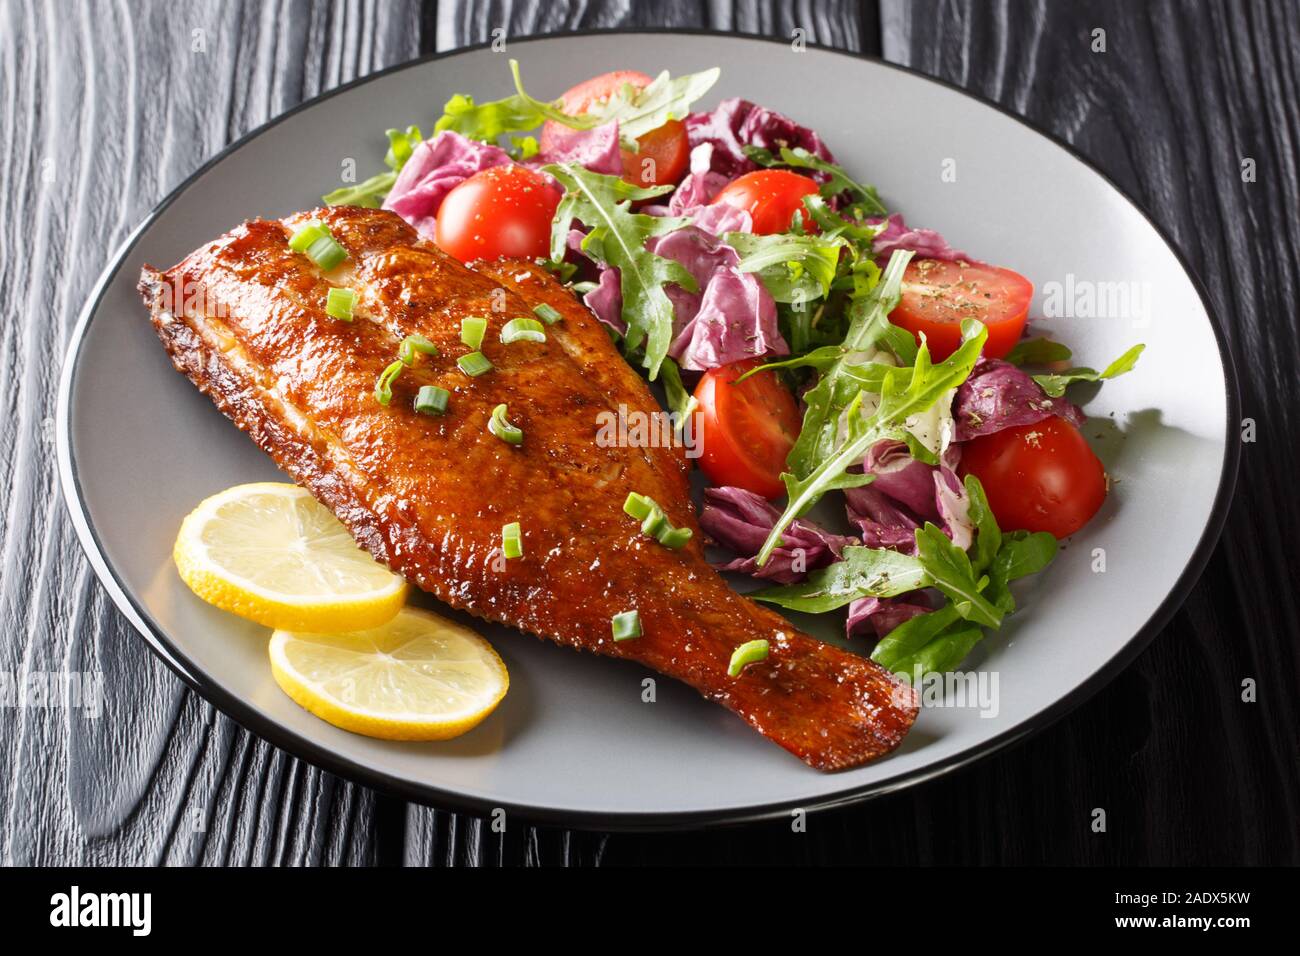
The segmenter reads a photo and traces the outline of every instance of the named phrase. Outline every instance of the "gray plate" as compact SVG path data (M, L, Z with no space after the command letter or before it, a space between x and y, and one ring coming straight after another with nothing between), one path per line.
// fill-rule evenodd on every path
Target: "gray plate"
M974 662L997 680L996 713L957 704L954 694L927 708L900 750L875 764L834 775L812 771L683 686L660 679L655 703L642 703L643 668L568 651L499 627L485 631L509 665L513 688L497 712L471 734L445 744L385 743L339 731L298 708L275 686L266 661L267 631L206 606L181 584L168 557L179 522L199 500L231 484L279 477L276 468L169 365L132 287L143 262L164 267L248 217L282 215L309 206L339 179L342 160L355 157L363 175L380 163L384 128L418 121L428 129L439 104L459 90L487 100L511 92L505 57L480 48L410 64L333 92L284 116L228 148L169 197L130 238L101 279L73 335L58 398L58 450L65 497L90 561L119 608L177 673L233 717L278 746L353 778L442 806L507 810L572 826L651 827L746 819L854 800L917 782L990 752L1050 722L1102 685L1136 654L1183 599L1217 537L1235 474L1237 401L1231 365L1198 286L1165 237L1114 185L1065 147L996 108L940 83L880 62L753 39L643 33L569 36L510 44L532 91L554 93L589 75L617 68L685 72L720 64L723 78L708 102L737 94L788 113L818 130L849 170L879 185L888 205L987 261L1006 264L1035 279L1037 325L1073 346L1082 364L1102 364L1138 340L1149 346L1136 373L1106 385L1087 407L1096 420L1087 430L1116 483L1100 514L1022 594L1022 612L983 644ZM839 620L799 623L835 640Z

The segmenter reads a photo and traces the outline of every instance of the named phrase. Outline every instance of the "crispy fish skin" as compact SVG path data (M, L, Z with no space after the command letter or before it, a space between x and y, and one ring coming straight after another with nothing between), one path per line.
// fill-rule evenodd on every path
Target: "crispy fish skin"
M688 488L688 464L680 447L611 447L598 439L604 414L659 412L647 385L623 360L594 316L538 265L520 260L462 267L389 211L334 206L278 221L250 220L163 273L146 265L138 285L160 339L176 366L291 476L332 509L371 555L451 606L577 648L635 661L687 683L813 767L830 771L862 764L896 748L918 712L912 691L872 661L803 635L781 616L735 593L706 562ZM675 525L695 532L685 549L669 550L643 534L621 505L632 490L653 497ZM349 261L325 277L309 259L287 247L294 228L309 220L322 221L349 253ZM373 396L375 381L409 333L427 336L440 350L401 372L387 408ZM546 330L547 342L499 343L501 326L544 302L563 316ZM460 372L455 360L470 351L460 340L460 320L470 315L489 321L482 348L495 369L475 378ZM730 678L726 672L734 648L758 637L770 641L770 656ZM352 324L328 317L324 304L330 286L347 286L359 293ZM502 402L526 437L518 447L502 442L486 430L492 409ZM438 384L452 393L445 416L415 413L413 397L422 384ZM613 642L609 619L634 608L641 617L643 637ZM505 562L500 551L502 525L521 522L524 556Z

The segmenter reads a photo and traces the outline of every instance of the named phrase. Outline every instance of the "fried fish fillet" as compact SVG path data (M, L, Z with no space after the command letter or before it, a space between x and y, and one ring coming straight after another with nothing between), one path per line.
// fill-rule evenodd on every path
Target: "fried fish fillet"
M913 693L874 662L803 635L779 615L735 593L707 563L688 490L688 461L679 447L615 447L599 438L603 413L660 411L644 381L625 363L593 315L536 263L517 260L463 267L388 211L333 206L279 221L253 220L199 249L166 273L145 266L138 286L159 336L175 365L284 470L330 508L374 557L452 607L576 648L633 660L695 688L813 767L829 771L861 764L896 748L917 715ZM673 524L695 532L685 549L670 550L646 535L621 506L630 491L653 497ZM326 224L350 258L327 275L287 244L295 229L313 219ZM424 335L439 348L400 373L387 408L375 399L375 382L408 334ZM482 349L494 369L474 378L459 370L461 320L474 315L488 319ZM542 342L500 343L501 326L543 303L560 314ZM735 647L760 637L769 641L770 655L731 678L727 668ZM452 394L444 415L418 414L412 401L421 385L440 385ZM521 445L506 444L487 430L493 408L502 403L525 435ZM346 286L358 294L351 324L328 316L324 306L331 286ZM615 643L611 635L612 615L638 610L643 636ZM522 527L523 557L502 560L502 526L517 521Z

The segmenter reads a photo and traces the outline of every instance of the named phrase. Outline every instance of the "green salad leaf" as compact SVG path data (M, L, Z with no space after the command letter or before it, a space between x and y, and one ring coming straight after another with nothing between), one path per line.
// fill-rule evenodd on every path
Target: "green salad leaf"
M1071 350L1063 344L1044 337L1021 340L1004 357L1005 361L1015 365L1044 365L1060 361L1068 361L1072 355Z
M987 577L977 579L970 559L966 552L955 544L940 528L928 522L915 534L919 560L932 579L934 586L948 597L960 617L978 624L997 628L1004 613L979 592L990 583Z
M1059 544L1048 532L1000 532L978 479L968 475L966 487L970 500L970 515L976 526L976 537L970 556L957 547L937 528L930 524L917 532L918 560L935 587L949 599L941 608L915 616L892 630L878 642L870 657L880 665L915 682L931 672L940 673L955 669L983 636L982 626L998 629L1005 617L1016 610L1009 584L1016 579L1042 571L1054 558Z
M788 233L765 235L737 232L725 233L724 240L742 257L737 267L740 271L756 273L776 302L810 302L826 295L836 274L844 242L836 238L817 235L797 235Z
M891 258L880 282L870 294L854 302L849 309L849 327L841 345L830 347L838 350L835 359L824 366L817 384L803 396L807 406L800 434L787 460L788 469L797 478L807 478L819 464L830 456L837 445L844 411L862 388L851 379L850 370L866 361L883 336L888 325L888 316L899 300L903 273L912 254L907 252L896 252ZM828 358L831 353L819 349L817 355Z
M638 138L671 120L684 118L689 112L691 105L714 86L720 75L720 68L714 67L700 72L674 77L664 70L648 85L638 90L628 84L594 114L598 119L598 125L615 120L619 123L620 138L626 148L636 151Z
M780 542L782 533L795 518L807 512L827 490L860 486L870 481L872 476L848 471L860 463L869 447L883 439L907 440L910 433L905 426L909 418L924 412L968 378L988 333L982 324L970 319L963 321L963 342L945 361L931 365L926 346L919 347L913 368L892 369L884 375L875 413L867 417L859 413L865 392L844 369L852 364L847 358L830 367L806 397L805 426L787 461L792 473L783 474L788 496L787 507L773 527L757 557L758 565L763 565ZM895 252L879 289L894 288L893 301L897 301L897 277L889 275L900 262L905 265L908 253ZM877 298L870 315L886 316L893 305ZM839 402L849 391L857 391L841 412ZM806 433L813 437L801 448ZM840 440L841 422L846 436Z
M435 132L451 129L467 137L486 142L496 142L502 135L530 131L550 120L574 129L585 130L617 120L622 146L635 151L637 138L673 119L680 119L688 113L691 105L715 84L721 69L715 68L673 78L665 70L644 88L637 89L628 84L593 112L577 115L565 113L562 100L544 101L531 96L523 86L518 61L511 59L510 63L516 94L498 100L477 104L472 97L460 94L452 97L444 107L444 114L435 127ZM514 137L513 141L522 158L536 153L536 140Z
M622 298L622 317L628 326L623 345L629 353L644 345L644 363L652 380L657 377L671 341L674 312L663 286L672 282L692 292L698 289L695 279L680 263L654 254L645 248L646 239L678 229L687 222L682 218L653 216L631 212L631 201L663 195L671 186L644 188L635 186L615 176L599 174L573 164L551 164L542 168L559 182L565 190L553 222L551 259L562 260L571 223L576 219L591 229L583 246L586 253L603 264L619 269Z
M793 610L811 613L820 613L838 608L862 597L890 597L934 584L922 560L893 550L850 546L844 548L840 560L824 568L811 572L804 581L788 585L773 587L750 593L749 597Z
M776 155L764 147L746 146L743 151L748 158L763 166L785 166L810 170L827 175L827 181L820 186L820 194L827 199L848 191L855 202L868 215L884 215L888 212L880 199L874 186L864 185L849 177L842 167L822 159L802 147L782 147Z
M1112 362L1101 372L1085 367L1074 368L1058 374L1047 374L1033 375L1034 379L1050 397L1060 397L1070 383L1081 381L1096 381L1113 378L1131 371L1135 366L1139 357L1145 348L1145 344L1138 344L1128 350Z
M1010 582L1041 571L1054 559L1059 546L1056 538L1048 532L1034 532L1016 531L1004 535L1002 544L988 571L990 582L989 592L992 600L1008 614L1015 610L1015 602L1009 588Z
M698 403L691 393L684 386L678 365L671 358L664 358L660 367L660 375L669 411L676 414L675 430L682 430Z
M981 483L974 474L966 475L964 482L968 503L968 515L975 529L975 538L973 546L972 569L975 574L982 573L989 568L1001 549L1002 543L1002 534L992 511Z

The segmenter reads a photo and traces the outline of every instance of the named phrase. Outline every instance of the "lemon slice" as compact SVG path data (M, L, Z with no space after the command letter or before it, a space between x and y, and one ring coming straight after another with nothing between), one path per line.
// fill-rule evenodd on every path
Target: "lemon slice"
M359 548L342 523L307 491L293 484L257 483L232 487L203 501L183 522L172 554L181 577L194 593L210 604L270 627L302 630L343 631L376 626L393 618L404 604L408 587L404 579L388 570Z
M307 711L344 730L388 740L445 740L467 732L493 711L508 689L509 679L505 665L490 644L474 632L431 612L407 607L384 626L344 633L305 633L277 630L270 641L269 652L273 675L284 692Z

